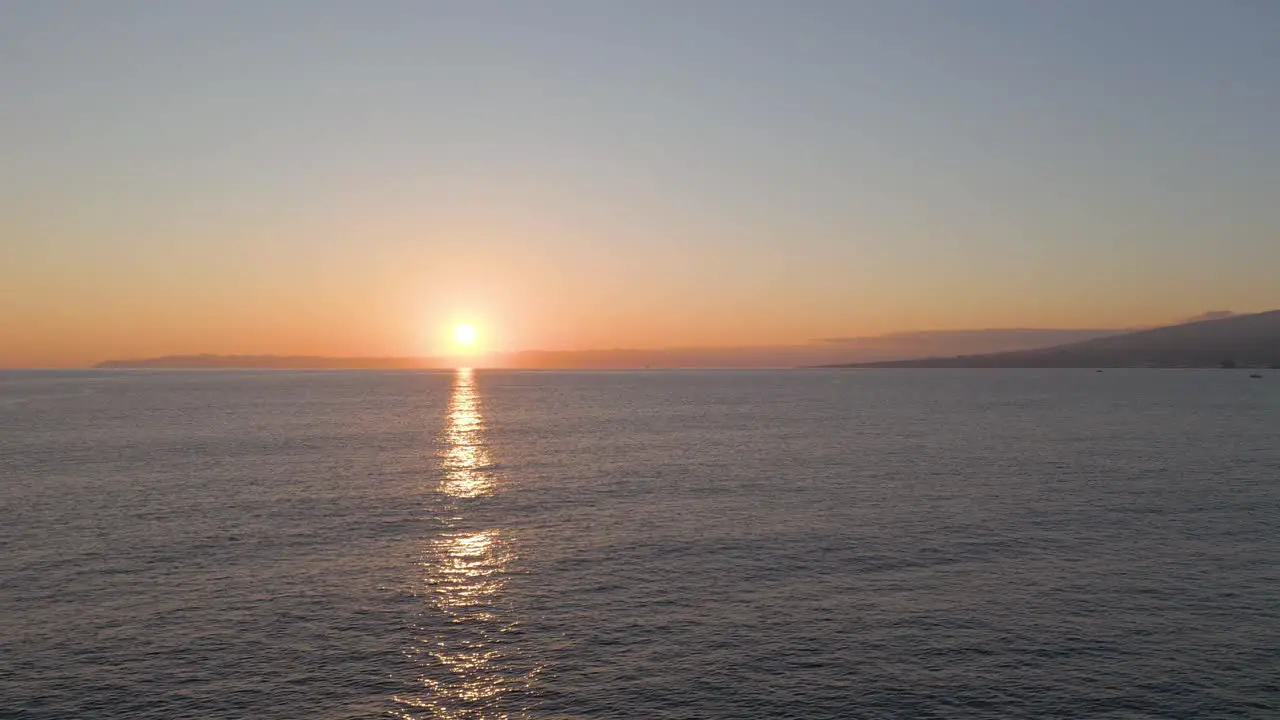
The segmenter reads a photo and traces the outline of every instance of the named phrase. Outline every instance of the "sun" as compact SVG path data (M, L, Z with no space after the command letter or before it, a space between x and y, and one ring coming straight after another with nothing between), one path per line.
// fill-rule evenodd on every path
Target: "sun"
M461 323L454 326L452 336L455 343L460 346L467 347L473 346L476 343L478 335L477 330L474 325L467 323Z

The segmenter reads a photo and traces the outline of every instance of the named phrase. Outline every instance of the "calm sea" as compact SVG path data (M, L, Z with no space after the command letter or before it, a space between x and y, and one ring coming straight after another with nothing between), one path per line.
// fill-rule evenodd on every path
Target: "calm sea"
M265 372L0 373L0 717L11 718L328 720L346 718L1280 718L1280 372L1259 380L1226 371L793 371L561 373Z

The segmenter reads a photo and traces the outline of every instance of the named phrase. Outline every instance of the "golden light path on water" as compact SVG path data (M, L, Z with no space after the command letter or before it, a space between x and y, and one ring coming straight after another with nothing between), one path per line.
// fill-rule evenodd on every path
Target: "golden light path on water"
M427 605L424 615L423 632L412 652L421 667L418 692L395 697L401 707L393 714L408 720L505 720L521 716L518 694L527 691L540 666L520 659L510 638L517 624L505 609L503 594L514 553L509 541L498 528L465 529L467 504L492 495L498 490L497 474L485 444L485 428L473 370L460 368L455 374L448 412L442 435L441 475L436 496L444 501L434 510L443 512L451 526L429 542L424 553L422 595Z
M455 377L444 435L446 451L442 469L444 474L441 487L443 493L456 498L473 498L491 494L494 490L492 466L483 438L484 429L473 370L459 368Z

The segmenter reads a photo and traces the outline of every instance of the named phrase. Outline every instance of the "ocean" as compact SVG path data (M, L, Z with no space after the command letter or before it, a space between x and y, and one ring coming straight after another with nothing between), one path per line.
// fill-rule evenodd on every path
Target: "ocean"
M30 719L654 718L1280 718L1280 372L1250 380L1247 371L765 370L616 372L105 371L0 373L0 717Z

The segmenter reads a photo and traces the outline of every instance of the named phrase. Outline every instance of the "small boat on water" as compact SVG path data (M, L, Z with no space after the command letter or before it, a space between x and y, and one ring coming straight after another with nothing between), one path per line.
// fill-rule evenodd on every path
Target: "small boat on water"
M1263 375L1259 373L1253 373L1248 377L1255 379L1260 379L1264 376Z

